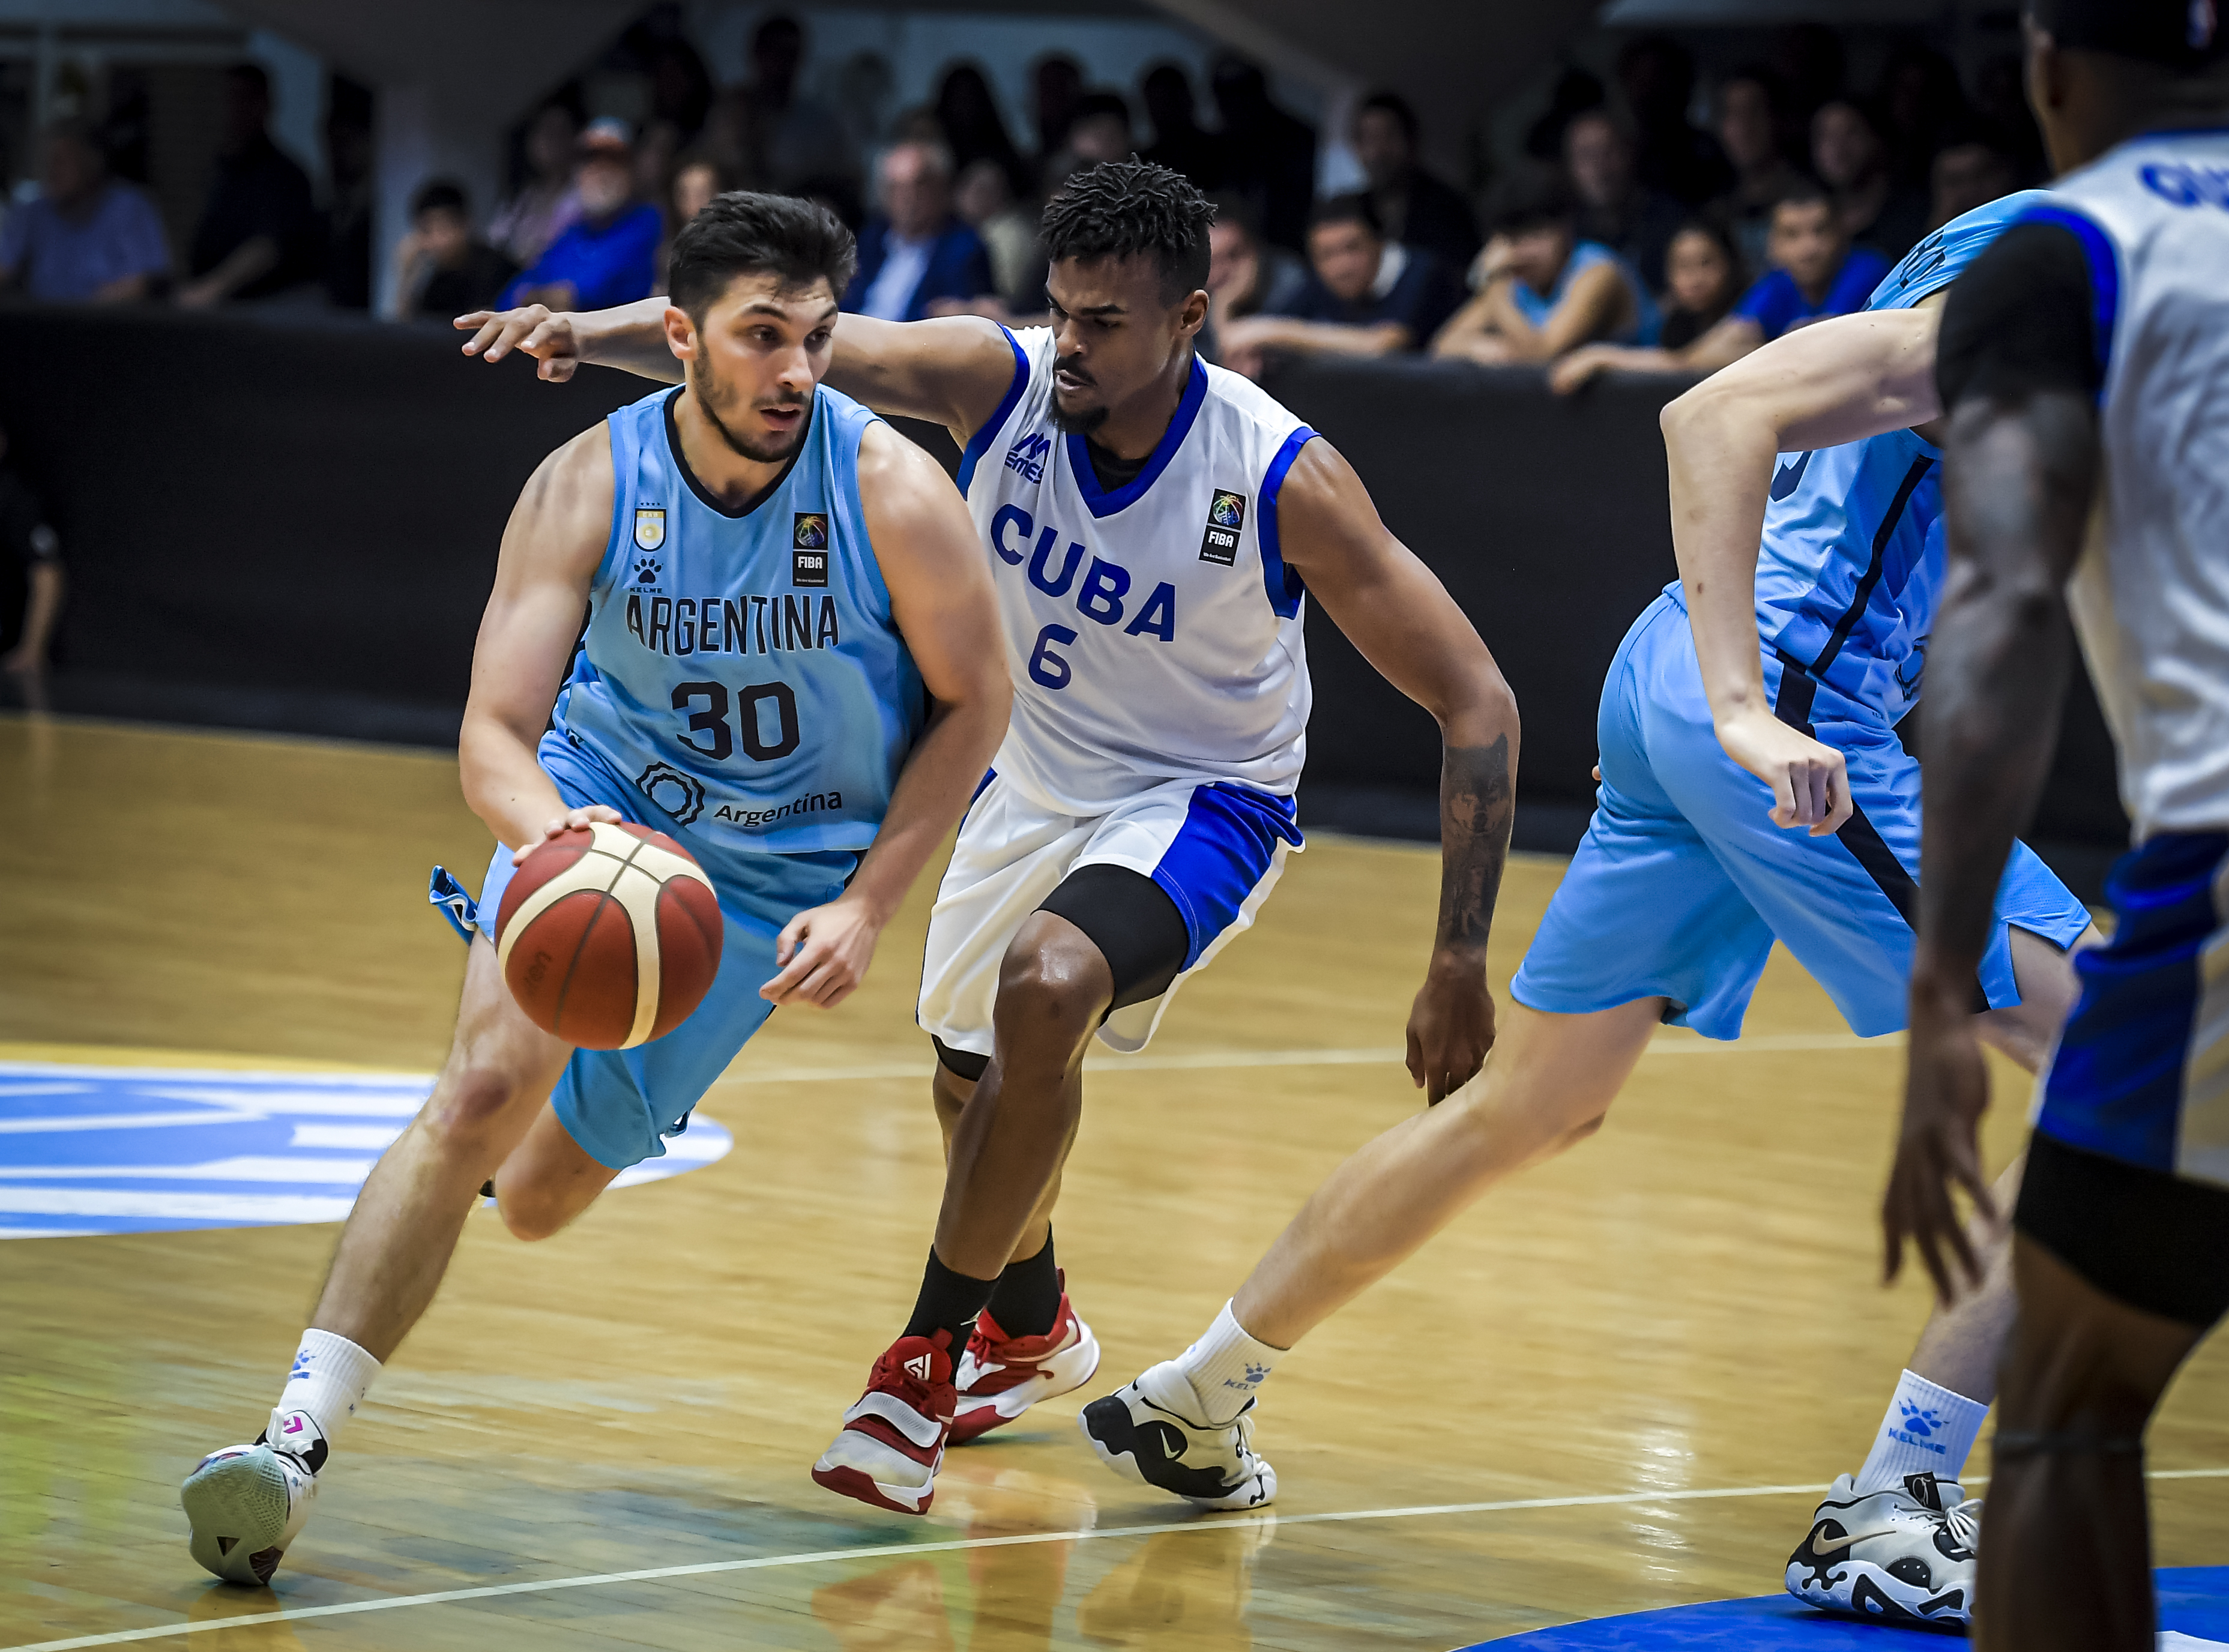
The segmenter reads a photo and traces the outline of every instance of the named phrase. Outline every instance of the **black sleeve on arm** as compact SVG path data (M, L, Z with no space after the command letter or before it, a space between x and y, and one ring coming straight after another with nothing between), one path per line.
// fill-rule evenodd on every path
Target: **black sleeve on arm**
M2094 321L2095 298L2087 256L2075 233L2060 223L2029 221L2010 227L1953 283L1946 303L1937 349L1937 389L1946 413L1969 397L2014 400L2040 391L2071 391L2093 398L2103 385L2104 367Z

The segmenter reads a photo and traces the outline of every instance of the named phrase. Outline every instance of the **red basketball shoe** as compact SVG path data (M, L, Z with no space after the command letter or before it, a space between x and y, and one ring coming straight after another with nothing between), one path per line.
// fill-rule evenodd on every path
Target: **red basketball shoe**
M894 1513L926 1514L933 1500L935 1479L952 1425L956 1399L947 1332L940 1331L933 1337L902 1336L875 1362L866 1392L845 1414L843 1429L813 1467L812 1479L828 1490Z
M962 1444L1018 1417L1031 1405L1077 1389L1090 1380L1100 1363L1101 1349L1089 1327L1076 1315L1066 1291L1063 1270L1058 1274L1062 1293L1056 1321L1047 1334L1008 1338L986 1309L980 1313L955 1375L957 1409L950 1429L949 1443Z

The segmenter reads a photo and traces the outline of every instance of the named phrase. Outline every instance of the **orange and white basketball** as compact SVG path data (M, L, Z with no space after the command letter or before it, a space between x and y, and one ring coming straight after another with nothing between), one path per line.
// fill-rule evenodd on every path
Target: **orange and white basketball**
M597 822L546 840L517 867L500 903L494 930L498 961L514 1000L536 1025L576 1046L593 1049L630 1049L673 1030L697 1007L710 987L722 955L723 925L716 896L698 863L674 840L638 825Z

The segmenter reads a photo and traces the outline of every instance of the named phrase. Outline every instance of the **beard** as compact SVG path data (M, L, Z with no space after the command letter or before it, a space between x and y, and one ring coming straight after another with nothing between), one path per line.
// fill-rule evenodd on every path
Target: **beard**
M725 393L726 388L698 362L691 363L688 380L701 410L731 450L742 457L757 463L780 463L790 458L799 447L810 428L810 417L800 421L793 433L757 439L737 433L722 416L716 395L723 402L732 400ZM809 407L812 398L809 395L777 396L763 405L777 407Z
M1072 412L1063 408L1057 387L1052 401L1052 421L1062 433L1088 435L1103 425L1111 414L1111 408L1103 403L1095 408ZM1086 383L1095 383L1071 362L1056 358L1055 371L1066 371L1083 378Z

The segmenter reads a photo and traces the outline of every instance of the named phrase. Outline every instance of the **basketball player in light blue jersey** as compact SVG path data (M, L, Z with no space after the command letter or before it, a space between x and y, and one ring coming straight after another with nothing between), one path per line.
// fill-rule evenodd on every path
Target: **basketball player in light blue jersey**
M1857 1034L1875 1037L1903 1027L1918 874L1919 768L1893 730L1912 706L1943 568L1932 361L1941 294L2033 196L1981 208L1928 238L1883 280L1866 312L1802 329L1710 379L1666 410L1680 579L1634 625L1612 664L1598 717L1602 787L1590 828L1512 985L1513 1006L1481 1077L1452 1100L1385 1133L1338 1169L1280 1238L1198 1345L1083 1411L1085 1431L1109 1462L1200 1502L1214 1485L1181 1465L1225 1463L1234 1483L1262 1473L1245 1437L1256 1390L1299 1337L1406 1257L1498 1180L1590 1135L1661 1024L1731 1040L1776 937L1824 985ZM1924 1334L1859 1475L1838 1479L1786 1569L1786 1587L1811 1604L1891 1621L1964 1623L1970 1616L1978 1513L1956 1480L1987 1408L2010 1310L2001 1266L1983 1289L1937 1315ZM2065 951L2090 930L2087 910L2024 847L1998 886L1987 950L1964 990L1979 1034L2033 1071L2040 1063L2073 995ZM1224 1427L1220 1442L1192 1430L1185 1409Z
M1198 359L1212 205L1176 173L1122 161L1071 177L1044 215L1053 326L1012 332L970 318L896 325L848 315L838 329L832 380L877 408L942 423L963 447L959 477L996 590L1016 697L1012 727L962 825L930 922L919 1016L937 1051L933 1090L949 1151L944 1204L913 1313L813 1470L824 1488L888 1510L926 1513L944 1451L1090 1379L1100 1353L1056 1266L1049 1220L1082 1107L1083 1058L1095 1040L1127 1053L1147 1044L1174 993L1251 922L1301 840L1294 806L1309 707L1304 611L1315 601L1393 685L1432 711L1442 729L1442 894L1436 934L1407 1030L1411 1077L1436 1101L1475 1073L1493 1036L1483 951L1508 839L1519 735L1514 702L1475 630L1428 569L1386 530L1352 468L1315 432L1249 382ZM646 371L671 370L648 346L655 304L600 316L553 318L541 310L463 318L490 356L517 346L559 377L583 356ZM1268 1501L1272 1486L1249 1475L1226 1494L1234 1505Z
M1011 701L990 585L966 511L934 461L858 405L823 385L838 304L856 262L851 236L825 208L786 197L724 196L677 237L660 332L687 382L623 409L549 455L528 484L510 522L479 639L459 751L464 794L500 843L478 901L437 886L471 943L453 1050L425 1108L376 1166L354 1206L279 1404L259 1441L206 1457L183 1488L195 1559L228 1581L266 1584L309 1513L327 1455L380 1368L430 1302L478 1192L490 1178L504 1220L523 1239L554 1234L626 1167L655 1155L777 1004L837 1004L865 974L879 932L961 810L1006 727ZM513 865L548 837L592 822L626 820L670 833L711 879L725 926L719 970L703 1004L675 1030L631 1050L577 1051L530 1022L504 986L490 931ZM591 617L568 678L583 608Z

